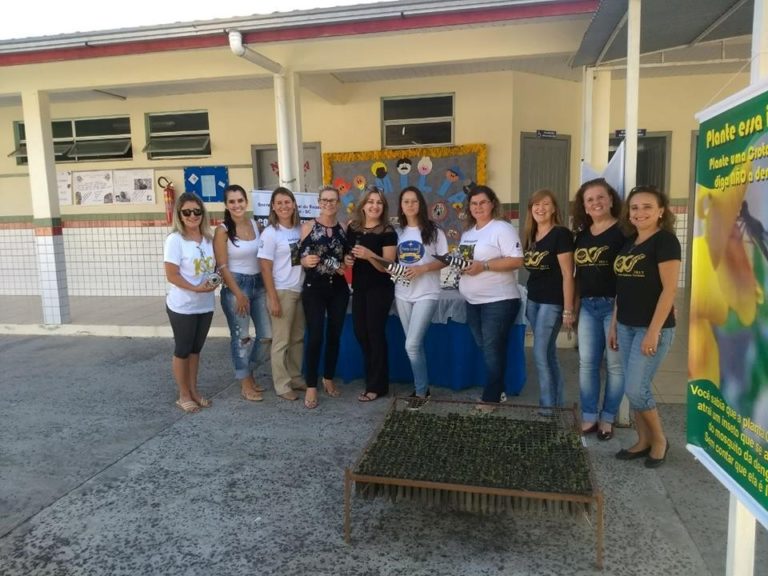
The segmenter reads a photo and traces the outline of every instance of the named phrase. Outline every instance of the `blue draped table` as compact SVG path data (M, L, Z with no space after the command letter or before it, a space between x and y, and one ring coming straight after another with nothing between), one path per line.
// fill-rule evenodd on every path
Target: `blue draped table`
M486 370L482 355L473 338L469 328L465 322L464 301L456 290L443 290L438 309L425 337L425 347L430 385L459 390L475 386L483 386L486 382ZM523 309L511 328L507 352L507 368L505 376L505 392L509 395L518 395L526 382L526 369L524 347L525 328ZM409 361L405 351L405 337L399 318L394 314L389 315L386 329L390 375L390 382L413 383L413 377ZM362 353L354 334L351 313L345 317L336 376L347 382L364 377Z

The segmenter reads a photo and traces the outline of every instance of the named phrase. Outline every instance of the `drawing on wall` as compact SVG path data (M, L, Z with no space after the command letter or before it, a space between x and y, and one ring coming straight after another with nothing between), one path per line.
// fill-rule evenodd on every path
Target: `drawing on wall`
M478 183L483 185L486 181L487 148L485 144L471 144L460 146L371 151L323 154L324 182L336 186L341 191L342 207L339 212L339 219L346 222L351 216L367 185L372 184L381 189L388 201L390 219L397 217L397 201L401 190L410 185L418 187L424 195L431 218L438 222L445 232L453 231L453 238L449 237L449 247L454 249L458 239L458 231L463 229L466 191Z

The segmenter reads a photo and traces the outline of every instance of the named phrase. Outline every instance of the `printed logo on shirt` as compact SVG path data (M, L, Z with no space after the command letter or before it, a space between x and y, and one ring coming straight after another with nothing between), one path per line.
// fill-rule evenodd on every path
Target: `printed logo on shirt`
M213 256L205 256L207 257L195 258L193 259L194 267L196 276L201 274L206 273L212 272L215 268L215 261Z
M407 240L398 245L398 261L404 264L413 264L418 262L425 256L425 248L421 242L414 240Z
M542 270L549 269L549 266L541 267L541 263L544 258L549 254L549 251L534 251L525 251L524 258L524 266L527 268L541 269Z
M614 272L620 276L628 276L645 277L644 270L635 270L637 264L645 258L645 254L635 254L637 255L627 254L629 255L617 256L617 257L614 263Z
M580 248L576 249L574 253L574 261L577 266L591 266L600 265L604 266L609 263L605 260L600 261L600 256L610 248L607 246L598 246L600 247Z

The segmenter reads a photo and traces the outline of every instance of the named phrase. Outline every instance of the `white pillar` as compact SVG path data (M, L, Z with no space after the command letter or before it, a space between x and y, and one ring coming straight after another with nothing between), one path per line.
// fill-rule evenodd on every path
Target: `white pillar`
M583 161L591 165L593 161L592 152L592 143L594 136L592 129L593 97L594 68L590 67L583 67L582 82L582 136L581 157Z
M49 102L47 93L34 90L22 92L22 102L27 148L29 174L36 242L38 267L44 324L55 325L70 322L70 314L66 272L66 263L60 214Z
M274 74L275 108L276 112L279 183L295 192L304 192L303 177L303 153L300 104L300 86L298 74L288 71L283 74Z
M754 563L756 523L755 518L751 513L739 500L732 491L730 497L728 528L728 539L726 563L726 576L753 576L754 570Z
M751 66L751 84L755 84L762 80L768 78L768 7L765 0L754 0L752 43L751 53L752 57Z
M637 137L638 123L640 39L641 21L641 0L629 0L628 7L627 30L627 49L626 92L625 139L626 145L625 170L625 187L626 195L636 184L637 152Z

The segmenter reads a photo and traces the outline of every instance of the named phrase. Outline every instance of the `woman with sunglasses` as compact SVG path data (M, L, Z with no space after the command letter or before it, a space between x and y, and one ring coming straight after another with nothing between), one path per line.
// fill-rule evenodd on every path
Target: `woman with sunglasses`
M336 368L343 325L349 299L349 290L344 274L345 266L343 262L347 241L345 228L338 222L339 191L332 186L323 186L319 192L319 217L302 225L302 236L300 248L305 275L302 291L302 302L307 323L306 372L307 391L305 397L305 408L312 409L318 405L317 389L318 371L323 341L325 341L325 351L322 382L325 393L331 397L340 397L340 392L333 382Z
M363 402L373 401L387 394L389 385L388 352L386 337L386 322L394 297L394 286L389 274L375 256L394 262L396 257L397 235L394 229L388 222L388 205L384 193L375 186L369 186L359 202L348 230L348 245L353 248L345 258L348 266L353 266L353 299L352 308L354 331L363 353L366 385L365 391L358 396L358 401Z
M448 250L446 235L428 216L426 202L420 190L412 185L402 189L399 197L398 212L399 227L397 231L398 237L397 256L399 263L405 266L409 285L395 284L395 300L398 313L405 335L405 348L412 368L415 389L411 396L409 407L417 410L430 396L426 357L423 342L437 307L440 293L440 269L446 265L432 257L446 254Z
M275 391L280 398L287 400L298 400L295 390L307 389L301 375L304 331L304 313L300 305L301 289L304 273L300 263L299 248L301 230L295 198L291 191L283 187L278 187L272 192L268 219L269 225L262 233L258 256L267 295L267 306L272 322L271 366Z
M214 291L221 279L215 274L215 262L209 218L203 201L193 193L184 192L176 201L172 221L172 231L166 239L164 246L164 265L166 277L170 285L166 299L166 309L173 332L175 345L172 363L172 368L179 395L176 405L186 413L198 412L201 407L207 407L212 403L198 393L197 384L200 353L204 345L211 323L215 302Z
M266 294L257 257L259 242L259 231L255 221L248 214L248 200L246 192L241 186L234 184L224 190L224 220L214 233L214 249L218 270L222 277L221 303L230 331L230 348L236 379L240 380L241 396L247 401L261 401L263 389L254 380L253 372L257 363L259 347L257 338L263 341L271 339L271 328L266 306ZM252 319L257 334L252 338L248 330Z
M614 350L618 349L622 359L626 395L633 413L638 439L630 448L621 450L615 455L618 460L632 460L645 457L645 466L652 469L665 463L669 445L652 392L652 380L671 345L675 330L674 302L681 263L681 245L674 233L674 215L670 210L668 197L653 186L638 186L630 191L626 201L622 220L628 230L633 232L614 261L614 271L617 277L615 308L609 335L609 343Z

